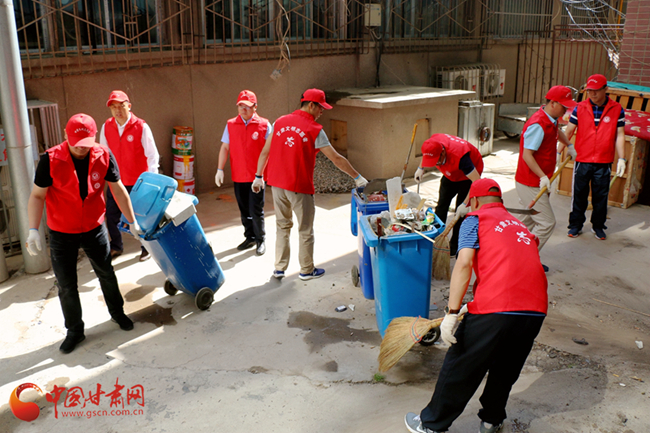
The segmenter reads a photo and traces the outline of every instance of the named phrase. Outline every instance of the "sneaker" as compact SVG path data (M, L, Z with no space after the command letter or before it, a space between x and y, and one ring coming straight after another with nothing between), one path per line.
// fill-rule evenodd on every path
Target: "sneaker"
M324 269L320 268L314 268L314 270L310 273L305 274L301 273L299 274L299 278L302 280L308 280L322 277L324 275L325 271Z
M420 416L414 413L408 413L405 417L405 423L408 430L412 433L445 433L443 432L436 432L423 426L421 422Z
M65 354L67 354L71 352L75 349L78 344L85 340L85 335L67 335L60 347L60 351Z
M483 421L481 421L481 423L479 427L479 433L496 433L500 431L503 426L503 423L496 425L491 424Z
M542 265L543 269L546 274L549 270L549 267L543 264Z
M280 280L285 277L285 275L284 271L276 270L274 270L273 273L273 277L279 280Z
M151 258L151 253L147 250L142 250L141 257L140 255L139 261L142 262L143 262Z
M568 232L568 237L575 238L576 238L582 233L581 229L575 228L571 228Z
M246 238L241 244L237 246L237 250L241 251L246 250L256 245L256 241L255 240L250 238Z
M266 250L265 242L264 241L260 241L262 242L257 243L256 254L257 256L261 256L265 254Z
M111 319L111 320L119 325L122 330L128 331L133 329L134 327L133 323L130 318L128 318L125 314L121 314L123 315L116 316Z
M596 238L600 240L604 240L606 239L606 235L605 231L601 228L592 228L591 230L595 235Z

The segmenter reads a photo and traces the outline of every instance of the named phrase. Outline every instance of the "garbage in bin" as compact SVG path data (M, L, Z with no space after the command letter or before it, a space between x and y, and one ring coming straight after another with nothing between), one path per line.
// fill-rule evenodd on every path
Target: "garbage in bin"
M195 196L176 191L177 185L176 180L160 174L145 172L139 177L130 194L137 221L144 234L140 236L140 241L151 254L167 279L164 285L165 292L172 297L179 290L195 297L196 307L205 311L213 302L214 294L225 282L225 276L209 244L196 214L195 205L199 202ZM128 222L122 217L122 231L128 231Z
M429 317L429 310L431 283L433 241L444 229L444 223L429 209L423 211L431 223L425 224L418 222L424 229L418 233L400 226L392 226L388 217L384 218L385 226L381 222L381 217L372 215L359 218L359 225L362 236L369 249L370 253L377 324L382 338L392 319L404 316ZM374 219L374 226L387 233L380 237L372 227ZM399 231L395 231L393 227L397 227ZM376 218L380 218L379 225Z

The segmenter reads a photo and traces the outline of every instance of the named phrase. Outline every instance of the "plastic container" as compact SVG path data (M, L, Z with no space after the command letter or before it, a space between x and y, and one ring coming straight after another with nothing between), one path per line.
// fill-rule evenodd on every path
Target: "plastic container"
M351 217L350 221L352 234L358 237L358 265L353 266L351 272L353 284L358 287L362 287L362 292L365 298L370 300L374 299L373 278L371 265L369 248L364 241L362 236L358 236L358 231L359 217L369 215L378 214L385 210L388 210L389 206L388 201L366 203L360 195L363 191L363 188L357 188L352 190L351 197Z
M189 179L184 179L186 180L177 179L178 185L177 190L184 193L194 195L195 193L195 180L196 179L193 178Z
M145 172L137 180L130 195L137 221L142 230L141 241L167 278L164 287L166 293L172 296L179 290L194 296L197 307L203 311L213 303L214 293L225 283L225 276L209 244L196 214L195 205L199 202L195 196L176 191L177 183L174 179L163 175ZM128 231L128 224L122 216L121 230Z
M194 155L173 155L173 177L178 180L194 180Z
M429 318L429 311L431 284L433 243L417 234L398 234L390 236L378 237L371 228L367 217L360 217L359 226L365 242L369 248L370 252L377 323L382 339L386 329L392 320L397 317L408 316ZM446 228L437 216L434 223L437 228L421 233L433 240Z
M190 155L191 153L193 138L193 130L191 127L181 126L177 126L173 128L172 143L172 150L174 154L181 155Z

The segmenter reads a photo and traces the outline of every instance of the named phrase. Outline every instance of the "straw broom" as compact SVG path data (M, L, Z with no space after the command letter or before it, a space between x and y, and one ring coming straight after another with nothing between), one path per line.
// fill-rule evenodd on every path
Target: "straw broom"
M441 280L449 280L451 276L450 263L450 249L448 235L449 233L460 218L456 216L452 221L438 237L436 237L433 247L433 258L432 275L434 279Z
M436 327L439 327L443 320L443 318L431 320L420 317L399 317L392 320L387 328L380 347L380 352L378 356L379 368L379 372L386 372L391 368L417 343L431 330ZM462 314L458 320L462 320L463 316Z

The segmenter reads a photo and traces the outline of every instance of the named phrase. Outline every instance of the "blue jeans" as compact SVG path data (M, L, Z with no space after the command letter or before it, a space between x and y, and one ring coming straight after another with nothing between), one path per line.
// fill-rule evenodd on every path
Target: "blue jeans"
M587 209L589 192L591 187L593 209L591 215L591 223L594 228L605 229L605 225L607 214L607 207L611 169L611 164L605 163L587 163L577 162L574 164L573 179L572 210L569 216L569 229L582 229L586 219L585 213Z
M84 335L84 323L82 319L82 311L78 288L77 263L78 251L81 247L87 256L99 280L105 301L111 316L115 317L124 314L123 306L124 302L119 289L118 282L111 261L110 250L107 231L103 225L84 233L70 234L50 230L50 250L52 266L59 288L59 297L65 321L65 326L70 336Z

